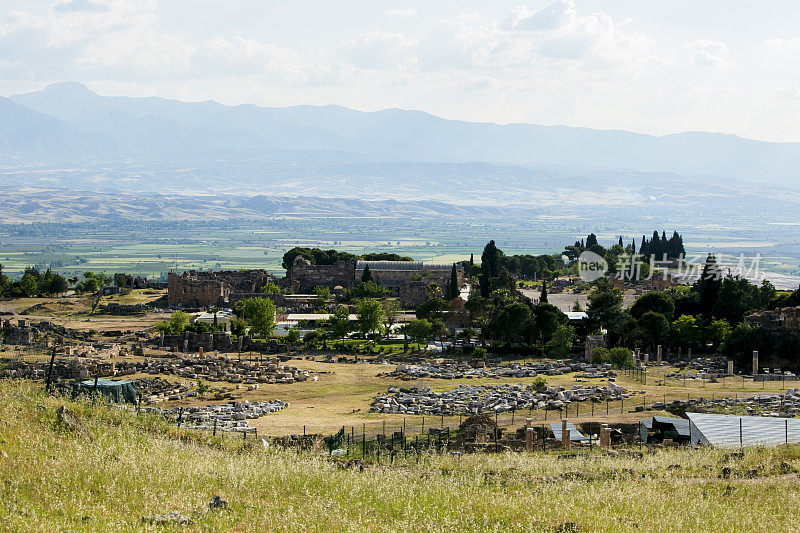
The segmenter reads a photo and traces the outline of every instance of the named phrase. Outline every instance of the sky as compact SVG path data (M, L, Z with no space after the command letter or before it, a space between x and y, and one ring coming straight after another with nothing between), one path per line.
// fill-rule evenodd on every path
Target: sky
M80 81L99 94L139 96L154 95L185 100L215 100L232 105L246 103L268 106L337 104L366 111L387 108L417 109L452 119L501 123L524 122L628 130L659 135L683 131L713 131L772 141L800 141L800 2L793 0L598 0L490 1L459 0L395 1L373 0L307 1L301 0L0 0L0 96L27 92L57 81Z

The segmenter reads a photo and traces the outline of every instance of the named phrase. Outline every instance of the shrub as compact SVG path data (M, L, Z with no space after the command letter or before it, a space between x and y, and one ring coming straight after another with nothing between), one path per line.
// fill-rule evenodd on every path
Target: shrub
M630 349L622 347L614 347L609 352L609 362L622 368L631 368L633 365L633 358Z
M593 350L591 357L592 362L597 363L610 363L610 354L609 350L603 347L598 347Z

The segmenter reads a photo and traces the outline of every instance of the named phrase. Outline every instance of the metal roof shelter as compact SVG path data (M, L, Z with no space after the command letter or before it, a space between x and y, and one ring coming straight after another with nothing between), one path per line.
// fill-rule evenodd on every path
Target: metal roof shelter
M368 265L370 270L385 271L420 271L424 270L435 271L450 271L452 268L452 264L430 264L414 261L371 261L357 260L355 270L362 270Z
M775 445L800 442L800 419L694 413L686 413L690 423L690 440L692 445L700 444L723 447L766 445Z
M588 442L589 438L581 433L572 422L567 422L567 429L569 432L570 441L575 442ZM553 423L549 423L550 428L557 440L561 440L562 436L562 422L555 422Z
M659 416L653 416L652 418L640 420L640 427L642 442L647 443L649 438L649 431L653 431L658 434L653 436L662 439L671 439L675 441L688 441L690 438L690 427L689 420L678 418Z

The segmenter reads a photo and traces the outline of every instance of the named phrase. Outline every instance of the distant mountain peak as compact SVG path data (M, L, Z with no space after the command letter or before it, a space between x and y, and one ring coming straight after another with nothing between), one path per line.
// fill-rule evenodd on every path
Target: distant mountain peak
M56 93L73 96L97 95L82 83L74 81L64 81L62 82L58 82L52 83L46 86L42 91L49 93Z

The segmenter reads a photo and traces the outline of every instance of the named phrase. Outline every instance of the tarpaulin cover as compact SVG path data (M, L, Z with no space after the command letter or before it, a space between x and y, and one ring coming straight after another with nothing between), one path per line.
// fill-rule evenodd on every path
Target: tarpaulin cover
M109 398L116 402L121 402L136 403L138 394L137 385L135 381L118 380L112 380L101 378L96 380L92 379L73 383L72 388L73 397L83 394L94 394L98 393L105 397Z

